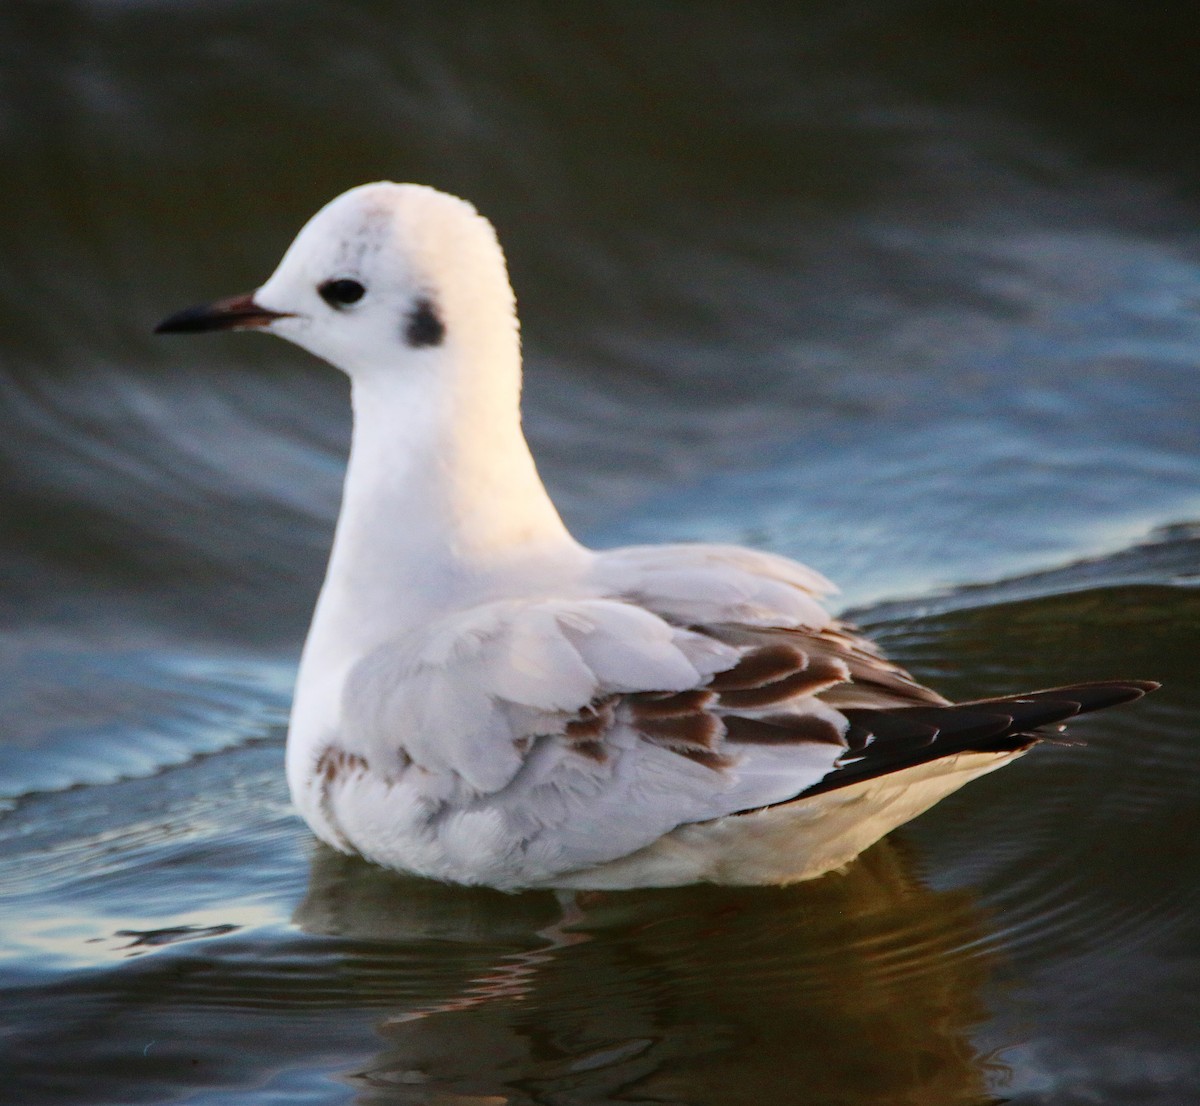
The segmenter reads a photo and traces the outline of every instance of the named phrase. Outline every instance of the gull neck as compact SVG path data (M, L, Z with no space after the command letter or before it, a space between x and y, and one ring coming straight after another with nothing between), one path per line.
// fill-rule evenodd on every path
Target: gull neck
M310 646L354 655L451 608L503 594L505 583L518 576L527 579L543 565L566 565L587 556L568 532L541 481L520 427L519 380L495 373L468 383L447 369L446 358L428 358L428 363L397 366L393 372L372 374L352 382L353 436L340 513L326 578L310 634Z

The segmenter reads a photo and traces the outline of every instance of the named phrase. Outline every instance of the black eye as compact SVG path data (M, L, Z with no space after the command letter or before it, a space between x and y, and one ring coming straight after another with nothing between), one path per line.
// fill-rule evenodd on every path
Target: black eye
M327 303L336 308L355 303L362 298L366 290L361 283L352 279L345 278L326 281L318 287L318 292Z

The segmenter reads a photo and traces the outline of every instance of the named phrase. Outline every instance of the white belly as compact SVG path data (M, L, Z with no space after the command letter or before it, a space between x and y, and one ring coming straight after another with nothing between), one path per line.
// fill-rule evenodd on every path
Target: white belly
M963 753L818 795L753 812L682 826L629 855L581 870L554 870L538 860L547 853L515 848L503 815L485 809L447 819L413 777L389 783L368 771L345 771L331 787L309 790L306 817L320 838L343 852L355 852L383 866L449 882L494 886L509 890L528 888L619 889L675 886L704 882L732 885L776 885L814 878L844 865L895 828L911 820L972 779L999 768L1022 753Z
M567 874L554 882L555 887L593 889L675 886L703 882L731 885L779 885L815 878L843 866L895 828L911 820L972 779L997 769L1023 754L1024 750L1004 753L965 753L764 810L681 827L653 844L626 857L585 871Z

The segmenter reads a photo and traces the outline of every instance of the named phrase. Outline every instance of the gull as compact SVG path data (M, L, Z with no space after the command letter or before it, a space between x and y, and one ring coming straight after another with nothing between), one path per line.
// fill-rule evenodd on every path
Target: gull
M819 573L782 556L727 544L667 544L592 551L571 537L540 479L520 424L521 351L514 297L495 229L468 202L426 186L383 182L356 187L331 201L304 226L270 278L257 291L178 312L157 326L160 333L259 329L285 338L346 373L351 383L354 432L328 568L301 657L286 746L286 777L295 806L321 841L386 867L448 882L501 888L615 889L695 883L778 884L813 878L837 868L968 781L1018 758L1073 715L1137 699L1159 684L1118 679L955 704L918 682L821 603L834 589Z

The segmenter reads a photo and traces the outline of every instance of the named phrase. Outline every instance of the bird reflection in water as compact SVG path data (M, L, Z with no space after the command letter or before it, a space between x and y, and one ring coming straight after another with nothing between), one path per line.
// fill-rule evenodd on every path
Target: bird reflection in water
M988 1016L981 994L995 967L985 914L969 889L933 890L923 883L901 841L890 837L842 872L792 887L747 890L700 887L655 891L504 895L407 879L322 848L314 858L309 890L294 919L305 930L341 939L338 948L358 993L386 1010L377 1027L386 1044L375 1057L345 1072L361 1104L611 1102L914 1104L978 1104L996 1101L987 1091L998 1075L972 1042L972 1031Z

